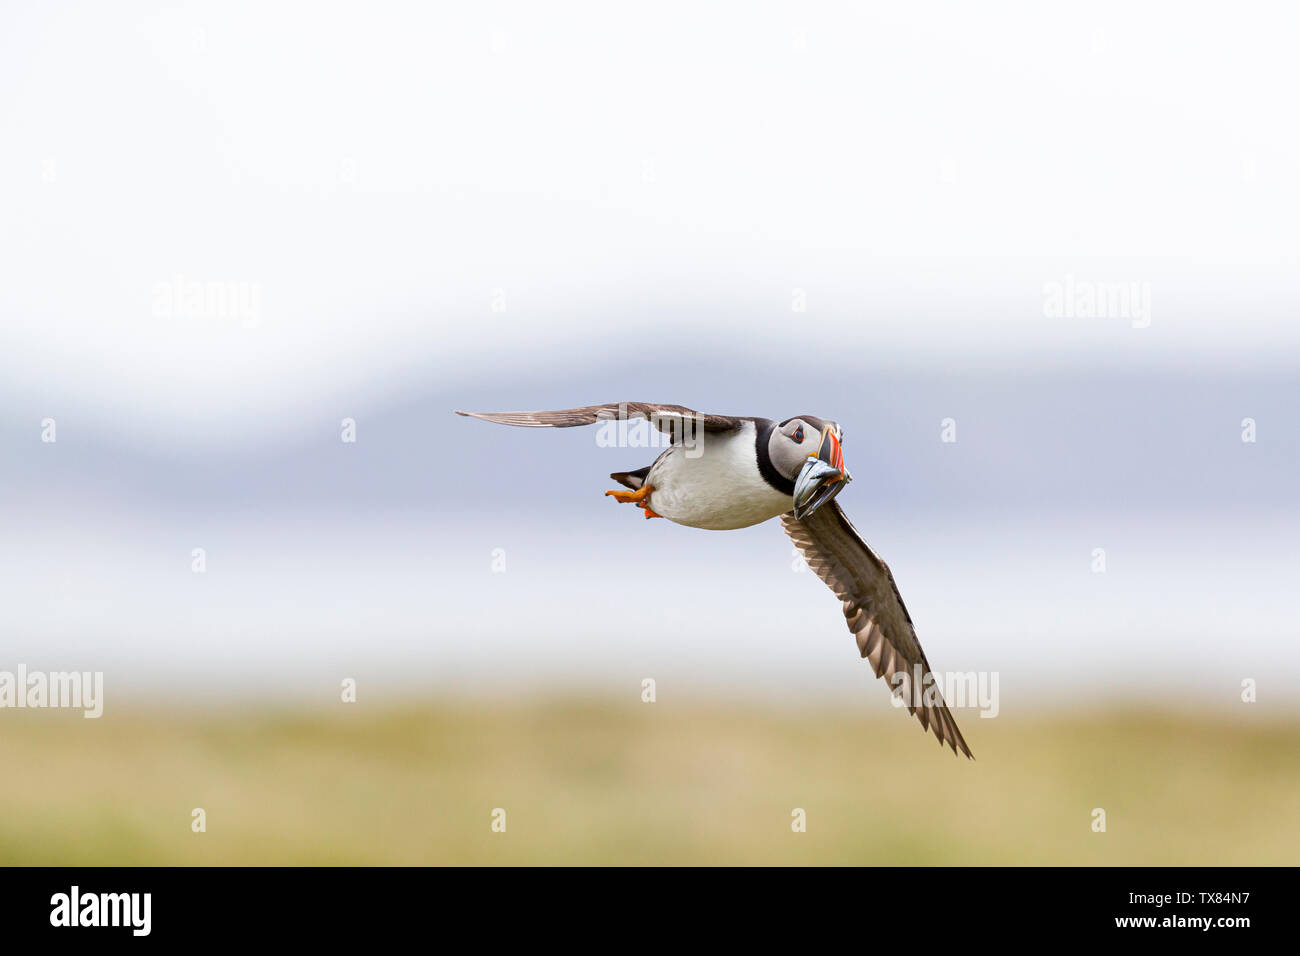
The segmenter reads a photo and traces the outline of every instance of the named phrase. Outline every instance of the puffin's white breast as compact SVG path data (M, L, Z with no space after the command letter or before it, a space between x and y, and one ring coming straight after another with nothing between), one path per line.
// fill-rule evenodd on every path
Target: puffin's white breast
M653 487L649 505L658 514L681 525L716 530L729 530L753 525L789 511L793 506L792 497L781 493L767 484L760 473L756 453L756 425L749 421L733 433L701 433L699 444L693 451L675 444L655 462L645 480Z

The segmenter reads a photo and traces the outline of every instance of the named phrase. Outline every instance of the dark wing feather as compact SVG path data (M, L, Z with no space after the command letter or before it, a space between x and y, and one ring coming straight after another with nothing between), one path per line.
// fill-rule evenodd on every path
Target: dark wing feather
M937 703L927 703L928 694L919 694L919 701L913 699L912 679L915 665L920 665L923 687L934 679L890 570L869 547L849 521L837 502L831 501L800 522L790 512L780 517L784 528L807 563L842 601L848 627L854 634L862 657L867 658L877 677L884 677L894 693L905 692L908 710L943 743L974 759L942 697L937 695ZM907 677L900 685L898 673Z
M560 410L494 413L474 413L457 411L456 414L509 425L528 427L571 427L595 424L600 421L645 418L662 431L680 435L683 420L692 421L692 427L701 428L707 432L722 432L734 430L754 419L701 413L682 406L637 402L623 402Z

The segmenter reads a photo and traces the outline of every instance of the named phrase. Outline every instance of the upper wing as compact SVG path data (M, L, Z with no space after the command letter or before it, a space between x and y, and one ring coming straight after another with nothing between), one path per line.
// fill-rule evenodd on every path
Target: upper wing
M696 412L683 406L635 402L623 402L561 410L496 413L471 413L457 410L457 414L504 424L527 427L569 427L594 424L599 421L645 418L662 431L682 435L683 420L692 423L689 427L701 428L707 432L733 431L752 419Z
M937 687L927 689L934 679L891 572L853 528L837 502L831 501L800 522L790 513L781 516L782 525L807 563L842 601L848 627L854 633L861 655L868 659L877 677L885 677L894 694L905 693L908 710L943 743L974 759ZM913 684L914 667L920 666L922 691L918 694Z

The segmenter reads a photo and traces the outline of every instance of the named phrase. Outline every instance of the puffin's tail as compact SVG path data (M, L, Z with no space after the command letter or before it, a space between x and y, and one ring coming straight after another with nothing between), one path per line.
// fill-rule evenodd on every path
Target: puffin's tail
M613 473L609 476L619 483L633 490L639 490L642 486L651 466L647 466L635 471L623 473Z

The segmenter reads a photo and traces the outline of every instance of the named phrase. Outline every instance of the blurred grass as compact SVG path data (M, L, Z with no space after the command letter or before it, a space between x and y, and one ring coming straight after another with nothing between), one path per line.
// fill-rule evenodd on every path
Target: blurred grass
M109 711L100 721L56 711L0 711L0 864L625 864L1294 864L1300 861L1300 724L1135 711L981 720L971 711L959 716L978 761L957 760L901 714L867 717L848 709L791 712L750 706L641 704L550 701L512 704L456 702L379 711L359 704L280 712ZM489 816L497 806L507 810L507 833L491 833ZM207 833L191 833L191 809L206 809ZM1107 833L1090 831L1092 808L1107 810ZM807 833L791 832L791 810L807 812Z

